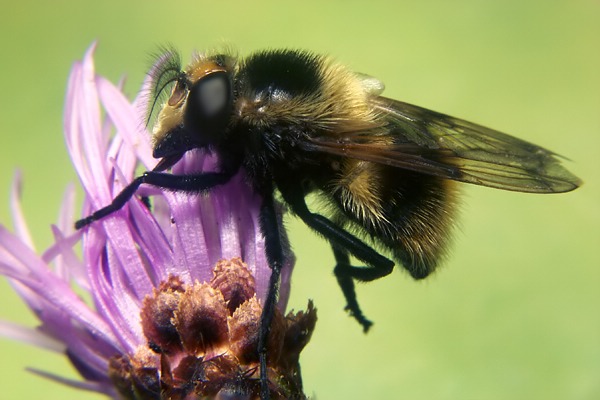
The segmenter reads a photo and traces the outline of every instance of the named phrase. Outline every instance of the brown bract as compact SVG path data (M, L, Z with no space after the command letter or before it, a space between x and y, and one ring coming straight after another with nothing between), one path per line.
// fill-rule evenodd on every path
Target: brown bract
M116 356L111 359L108 373L124 399L201 399L205 398L228 399L255 399L260 397L259 360L257 351L262 307L256 296L253 276L241 259L221 260L215 268L212 282L186 285L177 277L171 277L144 300L141 316L143 330L149 344L139 348L135 353ZM307 310L285 316L276 308L268 340L268 376L272 399L294 398L304 399L299 366L299 354L310 339L316 323L316 310L310 301Z

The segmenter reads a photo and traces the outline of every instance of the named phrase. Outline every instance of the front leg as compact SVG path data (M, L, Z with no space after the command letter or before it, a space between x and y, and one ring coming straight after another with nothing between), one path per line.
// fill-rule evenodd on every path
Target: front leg
M80 229L121 209L133 196L139 187L143 184L147 184L168 190L194 192L200 192L209 190L215 186L228 182L234 173L210 172L193 175L175 175L167 173L154 171L148 171L136 178L117 195L110 204L96 211L90 215L80 220L75 223L75 228Z

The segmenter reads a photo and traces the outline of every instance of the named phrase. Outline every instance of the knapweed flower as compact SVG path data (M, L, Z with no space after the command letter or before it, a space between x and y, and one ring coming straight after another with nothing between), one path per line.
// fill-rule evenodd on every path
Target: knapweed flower
M83 381L72 381L41 371L35 372L73 386L103 393L113 398L142 399L257 398L260 386L257 348L259 321L270 275L259 225L259 199L239 174L229 182L204 195L164 191L145 186L124 208L80 231L74 231L73 189L68 189L58 225L52 227L56 242L40 256L35 253L19 204L18 189L21 180L16 178L12 201L15 234L0 226L0 271L37 316L41 324L35 330L0 322L0 333L44 347L63 351L81 375ZM94 72L93 46L81 62L73 66L68 85L65 116L65 137L70 155L85 192L83 216L108 204L141 169L151 170L158 161L152 158L149 136L139 118L147 100L142 94L131 104L116 86ZM283 268L278 304L268 341L268 378L272 398L303 398L298 362L299 353L308 341L316 321L316 312L310 303L307 312L283 315L289 294L293 256L286 243L287 263ZM215 156L191 150L171 171L179 175L211 170L216 164ZM83 253L80 259L75 248L80 244ZM141 94L151 85L146 82Z

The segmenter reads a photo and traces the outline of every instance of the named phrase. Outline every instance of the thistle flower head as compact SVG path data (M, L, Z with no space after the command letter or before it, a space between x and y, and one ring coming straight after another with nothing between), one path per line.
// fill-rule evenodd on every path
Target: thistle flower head
M41 371L34 372L70 385L103 393L115 398L200 398L204 396L226 398L234 394L254 398L258 392L257 329L270 275L259 225L260 199L245 182L242 173L205 195L164 191L143 186L127 206L81 231L74 231L73 188L67 191L58 225L52 227L55 243L41 255L36 254L19 206L18 193L20 178L16 179L12 201L15 235L0 225L0 271L37 316L41 325L34 331L0 321L0 333L65 353L82 376L83 381L72 381ZM65 138L69 152L85 193L83 216L108 204L139 171L152 169L158 163L152 156L149 136L140 120L148 98L142 95L130 103L117 87L94 72L93 45L81 62L74 65L69 80L65 110ZM269 338L269 383L274 398L302 397L298 355L310 337L316 320L316 313L311 303L307 312L284 316L294 256L286 245L287 264L283 268L277 309ZM174 174L189 174L213 170L216 166L216 155L191 150L171 169ZM74 249L80 242L82 251L81 260ZM88 302L78 295L82 290L90 296ZM148 80L140 93L146 93L151 84Z

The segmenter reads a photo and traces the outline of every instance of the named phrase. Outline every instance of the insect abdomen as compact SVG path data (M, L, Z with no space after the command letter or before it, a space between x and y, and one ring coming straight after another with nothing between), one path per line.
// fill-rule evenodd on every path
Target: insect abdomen
M343 170L333 182L334 202L338 205L340 213L336 217L342 224L371 241L388 253L417 279L425 278L433 271L445 254L450 240L450 235L456 211L455 188L456 184L451 181L359 160L346 160L343 166Z

